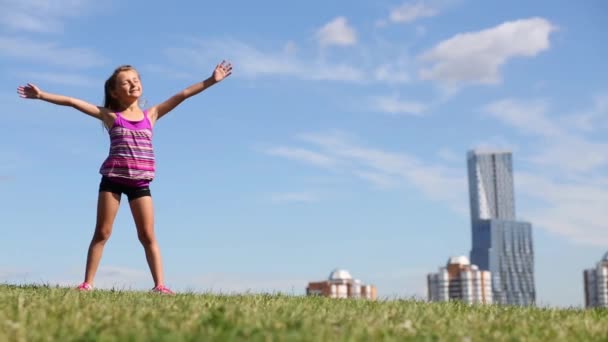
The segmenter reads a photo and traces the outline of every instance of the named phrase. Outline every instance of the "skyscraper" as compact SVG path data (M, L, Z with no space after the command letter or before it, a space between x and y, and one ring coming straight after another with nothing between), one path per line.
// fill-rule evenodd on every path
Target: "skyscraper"
M475 265L471 265L468 258L464 256L458 257L451 257L445 267L441 267L438 273L432 273L427 275L428 293L428 297L429 301L442 301L459 300L471 304L477 303L482 304L492 304L492 298L491 277L490 272L481 270Z
M608 308L608 251L603 257L601 261L597 263L596 267L584 271L585 306L589 308L598 307L603 307Z
M471 217L472 231L472 249L470 254L471 262L481 269L490 271L492 276L493 299L495 303L515 305L531 305L535 304L534 259L532 233L532 225L527 222L516 221L513 178L512 155L507 151L483 151L476 150L468 152L467 159Z

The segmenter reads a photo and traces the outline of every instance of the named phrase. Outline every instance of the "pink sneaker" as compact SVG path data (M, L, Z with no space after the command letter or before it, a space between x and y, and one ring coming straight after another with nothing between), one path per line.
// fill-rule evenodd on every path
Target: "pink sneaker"
M81 283L79 286L75 289L82 292L86 292L91 291L93 290L93 286L90 284L86 282Z
M158 285L151 290L151 292L161 294L170 295L174 295L175 293L168 288L163 285Z

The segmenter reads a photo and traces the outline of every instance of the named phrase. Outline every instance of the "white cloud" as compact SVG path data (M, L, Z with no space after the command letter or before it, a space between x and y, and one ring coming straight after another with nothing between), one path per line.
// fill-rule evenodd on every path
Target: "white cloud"
M561 122L564 126L573 128L581 131L588 132L604 129L608 127L608 93L600 93L593 97L593 103L591 107L578 113L565 116L562 118Z
M534 144L536 153L527 159L543 167L555 168L571 176L583 172L594 172L600 167L608 165L608 143L593 141L575 132L572 127L558 117L550 118L548 114L548 103L544 101L519 101L512 99L505 99L486 105L483 110L500 121L515 128L521 133L540 138L541 142Z
M356 171L356 170L352 172L356 176L370 183L378 188L385 189L390 189L395 187L399 184L394 178L385 174L381 172L365 171Z
M299 161L318 166L325 167L331 167L335 166L336 162L334 159L320 153L315 152L300 148L280 147L275 147L277 148L272 148L265 151L268 155L279 156L284 157L288 159Z
M400 6L395 8L390 12L389 17L389 21L396 23L409 23L414 21L420 18L436 16L439 12L439 9L436 7L424 2L418 2L414 3L405 3Z
M30 80L34 83L41 82L45 82L51 84L57 84L75 86L83 86L88 87L97 86L103 82L101 81L95 80L88 77L76 74L52 72L16 72L17 76L26 80Z
M375 69L374 74L376 80L379 81L389 83L407 83L410 79L409 73L404 69L406 69L406 65L402 63L385 63L380 65Z
M353 142L345 135L341 133L332 133L330 134L307 134L299 136L299 139L311 145L315 151L305 150L317 156L324 156L324 159L332 160L336 170L343 174L349 174L376 187L391 188L405 183L418 189L428 198L444 202L453 210L460 213L466 213L466 185L465 172L459 168L451 168L425 163L408 154L387 152L380 149L365 147ZM316 166L323 166L316 162L316 158L299 158L298 160ZM285 155L273 154L294 160L294 154ZM298 151L303 149L294 147L288 149Z
M433 48L420 55L420 60L425 63L432 63L430 67L422 68L419 73L420 79L437 81L450 87L455 87L466 84L495 84L501 82L500 67L510 59L516 57L530 57L534 56L550 47L549 35L556 29L546 18L532 18L506 22L495 27L477 32L463 33L441 42Z
M405 58L391 58L391 62L382 62L387 57L382 55L378 56L373 64L347 64L343 62L333 62L308 56L297 54L289 47L294 45L289 42L276 51L262 51L248 44L235 40L224 39L226 40L192 40L192 47L174 47L166 49L165 52L169 59L185 67L206 70L216 63L217 55L226 56L238 70L235 75L252 78L263 77L278 77L282 76L293 77L301 80L346 82L363 84L376 82L380 83L395 84L408 82L410 78L406 70L407 64Z
M596 183L587 181L583 182L572 182L558 181L527 172L518 172L515 176L518 192L541 201L542 206L528 209L524 208L520 213L537 226L581 244L604 246L608 245L608 231L604 225L608 220L608 213L605 209L605 203L608 203L608 178Z
M549 137L563 134L562 131L554 121L546 117L547 104L545 101L523 102L511 99L506 99L494 102L484 107L483 111L488 113L502 122L512 126L525 133Z
M357 35L354 29L348 25L347 19L344 17L337 17L316 31L316 36L321 46L329 46L333 45L342 46L347 46L356 44L357 40Z
M395 96L377 96L371 98L371 109L374 110L395 115L409 115L420 116L424 114L428 110L428 106L424 104L419 102L402 100Z
M17 31L22 31L38 33L56 33L64 31L64 21L70 17L76 17L84 14L90 12L91 7L96 2L89 0L56 0L52 1L36 0L24 0L18 1L2 0L0 3L1 12L0 13L0 25L10 30Z
M24 38L12 38L0 36L0 56L5 56L14 58L31 60L51 65L73 68L87 68L102 65L106 63L106 59L99 55L95 51L84 48L77 48L61 47L54 43L36 41Z
M520 213L535 225L578 243L596 245L608 245L608 232L605 228L605 222L608 222L608 213L605 209L605 205L608 201L608 180L605 176L608 165L608 142L604 139L593 139L581 133L581 128L571 124L572 115L566 120L551 108L549 101L525 101L509 99L494 102L484 107L484 111L503 123L513 127L517 132L526 135L529 140L527 149L521 151L519 159L529 162L525 171L517 171L515 178L516 190L522 195L530 199L523 208ZM602 96L595 97L590 111L584 112L594 118L600 118L594 114L604 111Z

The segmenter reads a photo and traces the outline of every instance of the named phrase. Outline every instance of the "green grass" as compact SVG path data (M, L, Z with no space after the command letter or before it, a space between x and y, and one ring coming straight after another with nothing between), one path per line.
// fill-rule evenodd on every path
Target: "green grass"
M491 306L470 306L457 303L430 303L402 300L380 301L348 300L278 295L248 295L179 294L175 296L164 296L143 292L121 291L96 291L89 293L80 293L71 289L42 286L24 286L0 285L0 341L37 341L42 340L65 341L199 341L203 340L292 341L343 341L348 340L371 341L383 340L390 341L416 340L483 341L491 340L506 341L532 340L555 341L608 341L608 310L545 309Z

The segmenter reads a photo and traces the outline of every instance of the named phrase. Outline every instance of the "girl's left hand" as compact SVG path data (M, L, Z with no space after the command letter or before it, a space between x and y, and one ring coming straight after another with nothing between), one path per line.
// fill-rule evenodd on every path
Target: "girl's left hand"
M225 60L216 66L216 67L213 73L213 77L216 82L218 82L231 75L232 71L232 67L231 63L225 61Z

